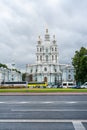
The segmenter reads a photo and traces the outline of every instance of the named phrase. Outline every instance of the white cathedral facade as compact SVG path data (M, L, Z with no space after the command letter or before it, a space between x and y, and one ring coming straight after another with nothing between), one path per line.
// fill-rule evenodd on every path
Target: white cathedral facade
M45 36L43 42L42 39L41 40L40 35L38 41L37 40L37 45L36 60L36 64L29 65L28 63L27 68L27 80L30 82L47 82L47 83L52 85L57 84L61 84L62 80L62 73L59 68L59 59L58 48L57 43L55 38L55 34L52 39L51 41L50 36L47 28L46 31Z

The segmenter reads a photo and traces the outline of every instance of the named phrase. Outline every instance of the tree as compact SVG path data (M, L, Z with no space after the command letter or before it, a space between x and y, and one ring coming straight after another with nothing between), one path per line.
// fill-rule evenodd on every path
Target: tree
M26 73L23 73L22 76L22 80L25 81L26 81Z
M76 51L74 56L72 60L72 63L74 67L75 71L75 79L77 83L77 84L81 84L87 81L87 49L83 47L81 47L80 51Z
M0 68L3 67L4 68L8 68L7 65L0 63Z

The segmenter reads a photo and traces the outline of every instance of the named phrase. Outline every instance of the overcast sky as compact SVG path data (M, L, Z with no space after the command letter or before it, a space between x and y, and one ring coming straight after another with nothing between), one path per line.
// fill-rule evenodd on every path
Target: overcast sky
M67 64L71 63L71 59L74 55L76 50L79 50L83 45L83 47L87 47L87 0L0 0L0 62L6 64L11 64L14 60L16 65L19 68L25 69L26 64L34 64L36 61L35 52L36 54L36 47L38 36L38 35L42 35L41 36L44 41L44 36L46 27L48 27L49 31L49 33L51 36L55 34L57 41L59 52L59 60L61 64L67 63Z

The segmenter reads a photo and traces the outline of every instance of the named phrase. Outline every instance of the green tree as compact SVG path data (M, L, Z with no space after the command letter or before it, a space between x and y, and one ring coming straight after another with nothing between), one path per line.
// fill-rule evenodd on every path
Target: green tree
M3 67L4 68L8 68L7 65L0 63L0 68Z
M22 76L22 80L25 81L26 79L26 73L23 73Z
M75 71L75 79L77 83L77 84L81 84L87 81L87 49L83 47L80 47L82 48L78 51L76 51L74 56L72 60L72 63L74 67Z

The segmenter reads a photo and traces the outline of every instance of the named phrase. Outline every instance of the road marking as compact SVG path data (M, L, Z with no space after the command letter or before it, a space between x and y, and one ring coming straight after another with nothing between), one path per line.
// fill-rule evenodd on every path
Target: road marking
M48 102L42 102L48 104L53 103L54 102L46 101Z
M0 104L77 104L75 103L85 104L83 103L87 104L87 101L2 101L4 102L0 102Z
M9 101L7 102L0 102L0 104L49 104L54 102L46 101L48 102L44 101Z
M83 122L87 123L87 120L57 120L53 119L55 120L51 119L53 120L49 119L38 119L40 120L36 119L30 119L32 120L26 119L0 119L0 123L4 122L5 123L17 123L15 122L20 123L26 123L24 122L28 123L26 122L30 123L28 122L42 123L40 122L47 123L52 123L50 122L55 123L66 123L70 122L73 123L73 124L75 128L75 130L77 130L77 125L78 126L79 124L80 126L81 127L83 128L81 129L78 129L78 130L86 130L84 129L83 129L84 127L82 127L82 125L83 126L81 122Z
M74 112L72 111L82 112L87 111L87 109L11 109L12 112L35 112L33 111L37 112L41 111L39 112L43 111L41 112L47 112L45 111L49 112L52 111L50 112L55 112L60 111L58 112L65 111L70 111Z
M0 104L6 103L4 102L0 102Z
M72 102L65 102L68 103L73 104L78 102L70 101Z
M74 121L72 122L75 129L76 130L86 130L82 123L80 122L82 121Z

